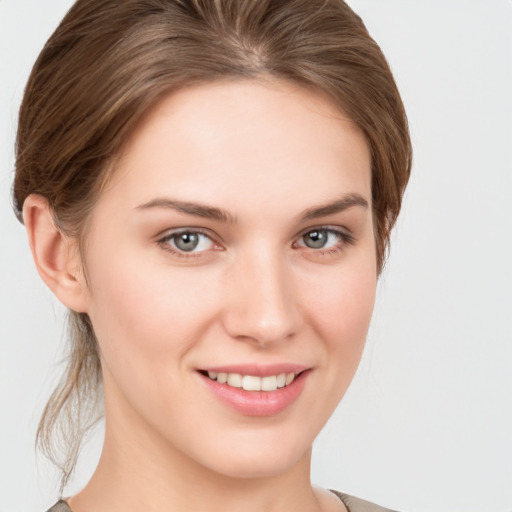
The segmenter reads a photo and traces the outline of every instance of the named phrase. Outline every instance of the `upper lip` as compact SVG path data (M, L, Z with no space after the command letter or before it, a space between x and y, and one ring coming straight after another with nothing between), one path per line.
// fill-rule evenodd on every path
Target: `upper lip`
M234 364L218 366L211 366L199 368L198 371L224 373L234 373L243 375L247 375L263 377L277 375L284 373L291 373L298 374L311 368L311 367L302 364L288 363L278 363L269 365L255 364Z

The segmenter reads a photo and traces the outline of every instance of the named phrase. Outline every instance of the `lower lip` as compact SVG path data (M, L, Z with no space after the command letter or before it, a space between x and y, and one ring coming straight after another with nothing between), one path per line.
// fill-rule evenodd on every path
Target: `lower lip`
M291 384L273 391L247 391L241 388L232 387L226 384L222 384L200 373L199 374L207 386L221 401L231 408L239 413L249 416L254 416L263 417L276 415L283 411L293 404L299 397L304 387L306 379L311 370L307 370L298 375Z

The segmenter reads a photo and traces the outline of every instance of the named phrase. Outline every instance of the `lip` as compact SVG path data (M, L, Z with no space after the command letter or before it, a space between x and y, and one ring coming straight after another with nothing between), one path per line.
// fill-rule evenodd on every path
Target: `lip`
M296 375L311 368L304 365L288 363L280 363L278 364L265 365L251 364L217 366L200 368L199 371L223 373L237 373L243 375L249 375L261 377L276 375L283 373L295 373Z
M300 365L283 364L279 365L264 366L254 365L212 367L196 372L202 381L210 391L220 402L239 413L247 416L262 417L274 416L282 412L292 405L299 397L303 390L311 369ZM241 388L236 388L217 382L200 372L209 371L232 373L238 373L244 375L252 375L262 377L292 372L298 374L291 384L273 391L247 391Z

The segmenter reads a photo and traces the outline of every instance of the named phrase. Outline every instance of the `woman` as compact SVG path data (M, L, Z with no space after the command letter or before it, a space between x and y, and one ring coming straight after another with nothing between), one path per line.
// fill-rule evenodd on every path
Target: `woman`
M101 460L89 483L79 494L57 504L52 510L202 510L222 508L229 510L383 510L362 500L313 488L309 479L311 444L348 388L360 358L372 312L377 278L410 172L411 149L403 107L387 63L360 20L342 1L201 1L137 0L129 1L78 0L54 33L34 66L20 111L14 191L15 208L25 224L38 274L70 312L71 356L65 378L50 400L41 421L38 440L50 456L57 425L74 420L65 432L69 442L67 458L61 462L64 485L74 466L82 434L96 421L100 396L104 398L106 434Z

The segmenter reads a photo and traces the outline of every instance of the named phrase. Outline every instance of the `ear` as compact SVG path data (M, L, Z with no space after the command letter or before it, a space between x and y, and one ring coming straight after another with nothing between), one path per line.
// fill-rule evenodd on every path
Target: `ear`
M38 273L46 284L63 304L72 310L79 312L86 312L87 288L82 269L78 247L76 240L71 238L58 229L55 222L53 213L46 198L36 194L31 194L25 199L23 207L23 218L32 254Z

